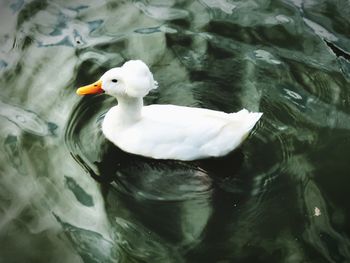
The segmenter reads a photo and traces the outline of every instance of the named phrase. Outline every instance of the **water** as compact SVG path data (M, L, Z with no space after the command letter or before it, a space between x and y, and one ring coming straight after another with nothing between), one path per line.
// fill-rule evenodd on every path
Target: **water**
M350 64L349 60L350 4L347 0L233 1L227 0L167 1L48 1L2 0L0 4L0 72L1 76L0 117L1 172L0 183L0 262L295 262L350 262L349 150L350 108ZM135 58L144 60L151 68L161 87L146 98L146 103L166 103L202 107L229 112L245 107L253 111L263 111L264 116L240 150L220 160L193 162L157 161L123 153L104 139L99 128L105 112L116 103L112 98L102 95L80 98L75 93L76 87L95 81L105 70Z

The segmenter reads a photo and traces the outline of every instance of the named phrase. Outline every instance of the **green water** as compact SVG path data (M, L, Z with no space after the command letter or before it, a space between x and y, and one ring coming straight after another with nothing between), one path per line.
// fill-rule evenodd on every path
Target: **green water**
M0 0L0 70L1 82L0 107L0 262L206 262L211 263L248 262L350 262L350 158L350 2L345 0L270 0L127 1L60 1ZM104 139L100 127L104 114L117 101L103 94L81 98L75 94L76 87L93 82L107 69L120 65L130 59L142 59L149 65L159 85L159 89L146 97L145 103L186 105L230 112L244 108L264 112L263 118L239 150L222 159L193 162L157 161L124 153Z

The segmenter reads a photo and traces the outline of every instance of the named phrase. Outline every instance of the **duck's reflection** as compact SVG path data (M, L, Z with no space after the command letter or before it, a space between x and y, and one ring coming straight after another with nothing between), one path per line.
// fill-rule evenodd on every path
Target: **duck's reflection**
M105 140L101 151L99 160L96 164L99 172L98 179L101 183L106 206L106 210L110 221L114 229L118 243L128 254L143 260L148 260L158 258L162 262L181 262L182 254L199 244L204 236L207 225L215 210L213 206L216 181L220 181L223 177L234 176L241 166L243 159L242 151L236 151L223 158L202 160L194 162L181 162L169 160L155 160L125 153Z

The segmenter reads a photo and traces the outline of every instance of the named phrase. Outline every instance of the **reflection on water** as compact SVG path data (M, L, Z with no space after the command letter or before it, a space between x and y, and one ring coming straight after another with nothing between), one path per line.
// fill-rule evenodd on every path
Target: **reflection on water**
M350 110L349 13L349 1L303 1L299 0L267 1L194 0L190 1L38 1L10 0L0 2L0 71L3 91L0 96L0 144L2 148L0 187L0 261L10 262L346 262L350 260L350 220L348 163L349 149ZM81 98L75 95L75 87L94 81L106 70L134 58L142 59L149 64L161 87L146 98L146 103L166 103L207 108L229 112L236 111L243 107L264 112L264 118L239 150L223 158L191 162L159 161L124 153L105 140L99 127L106 111L116 103L112 98L102 95Z

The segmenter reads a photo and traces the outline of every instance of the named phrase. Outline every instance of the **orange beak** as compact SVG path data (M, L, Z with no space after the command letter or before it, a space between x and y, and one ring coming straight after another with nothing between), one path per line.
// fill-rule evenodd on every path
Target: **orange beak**
M92 94L102 93L103 92L102 85L102 81L100 80L97 81L89 85L84 86L77 89L76 93L79 95L83 95Z

